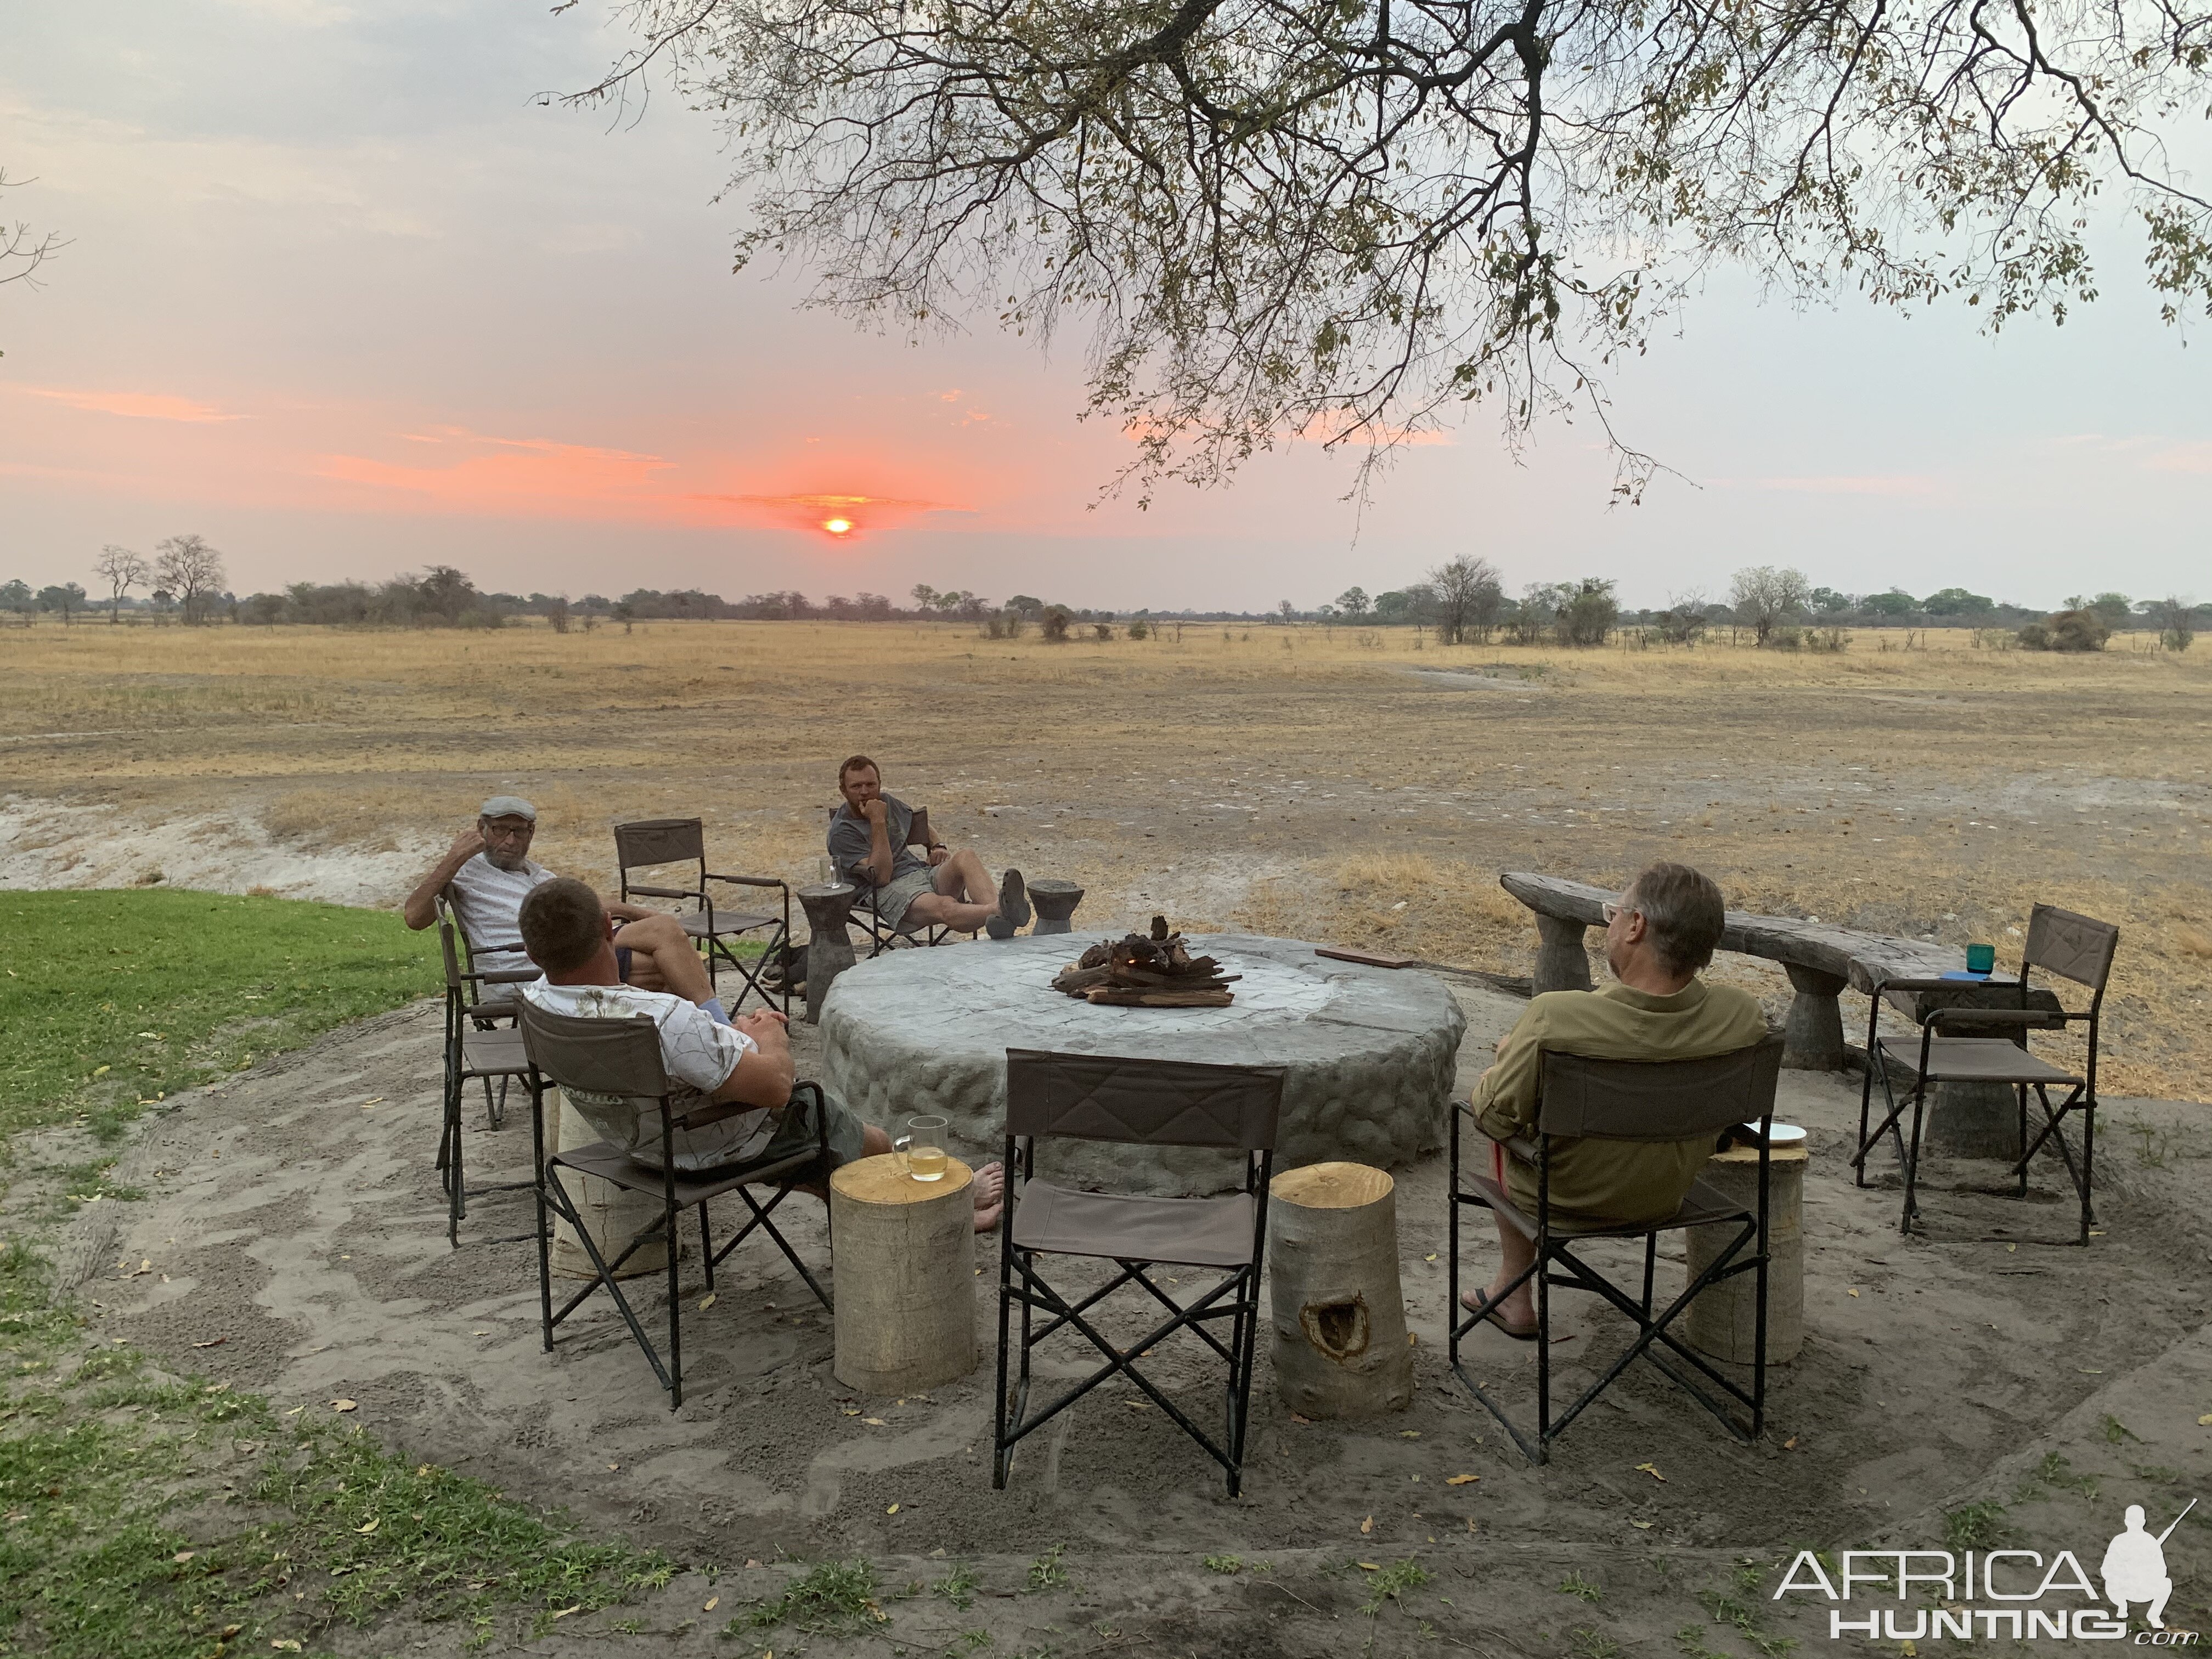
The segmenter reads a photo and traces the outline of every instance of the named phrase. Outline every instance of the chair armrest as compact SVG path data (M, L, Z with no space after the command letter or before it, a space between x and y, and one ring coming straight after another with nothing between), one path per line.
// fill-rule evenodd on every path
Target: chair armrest
M1972 982L1964 981L1942 979L1939 977L1898 977L1875 981L1873 994L1878 996L1889 991L1928 991L1956 990Z
M706 879L738 885L759 888L787 888L788 884L781 878L721 874L709 872L706 875Z
M1522 1136L1513 1136L1503 1143L1509 1153L1523 1162L1533 1166L1540 1161L1540 1149L1534 1142ZM1453 1108L1480 1121L1478 1111L1470 1100L1456 1100L1450 1103Z
M631 884L625 888L628 894L676 899L697 898L702 896L699 889L677 889L658 886Z
M475 981L482 984L501 984L532 982L542 976L540 969L532 968L525 969L507 969L472 971L462 976L465 979Z
M1993 1009L1967 1006L1946 1006L1931 1011L1924 1023L1926 1029L1935 1030L1948 1021L1971 1024L2020 1026L2033 1029L2052 1029L2054 1023L2062 1025L2069 1016L2060 1011Z

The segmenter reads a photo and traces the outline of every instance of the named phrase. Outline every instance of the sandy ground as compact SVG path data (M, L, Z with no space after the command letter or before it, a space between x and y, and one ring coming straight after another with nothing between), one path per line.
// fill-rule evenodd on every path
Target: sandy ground
M526 1244L447 1244L435 1176L439 1012L427 1002L340 1032L142 1122L112 1179L146 1189L143 1202L92 1204L71 1224L64 1267L90 1304L93 1333L316 1413L345 1396L379 1439L537 1503L568 1504L604 1531L665 1547L692 1569L646 1604L575 1619L532 1650L570 1655L634 1645L678 1654L969 1652L981 1632L997 1653L1334 1656L1353 1651L1601 1656L1685 1653L1678 1631L1727 1656L1752 1651L1709 1611L1747 1560L1764 1587L1749 1600L1765 1632L1826 1642L1826 1613L1768 1602L1776 1565L1796 1547L1942 1547L1944 1512L1978 1498L2007 1503L2022 1547L2100 1553L2130 1501L2166 1518L2211 1480L2212 1351L2203 1112L2149 1101L2109 1101L2100 1144L2100 1238L2071 1248L2070 1194L2052 1166L2025 1204L1944 1189L1994 1180L1996 1166L1936 1167L1926 1239L1899 1239L1893 1188L1851 1187L1846 1166L1856 1080L1785 1073L1783 1111L1810 1131L1805 1352L1774 1374L1766 1437L1741 1447L1659 1378L1638 1369L1570 1433L1548 1468L1528 1468L1444 1368L1443 1159L1398 1170L1401 1263L1419 1386L1409 1411L1374 1423L1301 1424L1274 1401L1263 1347L1244 1496L1232 1502L1199 1450L1121 1387L1101 1389L1021 1458L1007 1492L989 1486L991 1278L978 1279L979 1370L963 1382L902 1400L856 1397L831 1377L830 1322L773 1251L749 1247L726 1264L714 1306L686 1309L687 1403L672 1414L611 1312L577 1317L551 1356L540 1351L533 1252ZM891 1589L972 1562L985 1593L967 1613L931 1595L885 1602L890 1621L865 1638L719 1638L729 1613L784 1582L780 1558L870 1557ZM2166 1547L2178 1590L2167 1622L2204 1628L2212 1593L2212 1528L2193 1517ZM527 1170L527 1121L492 1131L470 1109L471 1170L509 1178ZM1573 1389L1620 1330L1569 1297L1562 1388ZM1508 995L1467 987L1466 1082L1521 1006ZM335 1634L345 1651L458 1650L467 1632L398 1627ZM1530 1350L1486 1334L1471 1350L1478 1370L1528 1399ZM1366 1569L1412 1557L1432 1577L1369 1617ZM1161 1372L1204 1419L1217 1400L1200 1368L1163 1353ZM464 1240L526 1225L526 1199L479 1203ZM799 1200L793 1239L811 1261L828 1262L820 1208ZM1070 1585L1028 1592L1029 1562L1062 1545ZM2096 1496L2030 1478L2052 1452L2096 1482ZM58 1130L25 1146L27 1163L82 1155ZM1209 1571L1200 1558L1235 1554L1243 1571Z

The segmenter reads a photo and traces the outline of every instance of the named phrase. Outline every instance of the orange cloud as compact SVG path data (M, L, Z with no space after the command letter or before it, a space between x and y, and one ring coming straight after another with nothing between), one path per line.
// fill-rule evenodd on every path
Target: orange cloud
M408 442L467 446L475 451L447 465L403 465L350 454L325 456L317 471L320 477L389 490L404 491L459 510L490 512L570 507L590 504L673 511L674 499L655 489L655 475L675 465L655 455L539 439L499 439L449 428L434 434L400 434Z
M923 514L962 512L967 510L934 502L868 495L825 493L780 495L692 495L683 499L705 506L735 510L735 519L792 529L824 531L840 540L857 532L894 527Z
M23 386L15 388L26 394L61 402L76 409L128 417L195 423L226 422L246 417L224 412L212 406L173 395L130 392L106 392L66 388Z

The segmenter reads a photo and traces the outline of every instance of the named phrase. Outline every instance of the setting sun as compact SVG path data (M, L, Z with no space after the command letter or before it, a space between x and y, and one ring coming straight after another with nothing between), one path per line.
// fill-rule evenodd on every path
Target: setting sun
M850 532L854 526L850 520L843 518L832 518L823 521L822 527L833 536L842 537Z

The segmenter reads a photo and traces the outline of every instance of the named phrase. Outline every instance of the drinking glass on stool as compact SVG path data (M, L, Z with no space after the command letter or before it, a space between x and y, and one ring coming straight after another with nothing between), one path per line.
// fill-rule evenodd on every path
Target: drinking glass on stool
M947 1169L948 1155L945 1144L949 1119L940 1115L923 1115L908 1119L905 1133L893 1140L894 1152L901 1158L905 1172L916 1181L934 1182L942 1179Z

